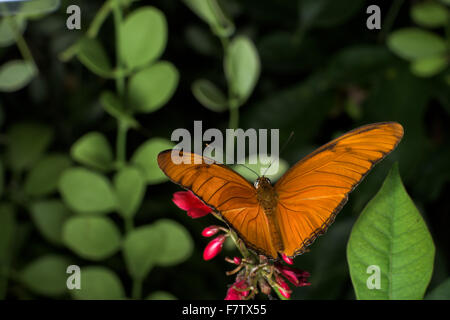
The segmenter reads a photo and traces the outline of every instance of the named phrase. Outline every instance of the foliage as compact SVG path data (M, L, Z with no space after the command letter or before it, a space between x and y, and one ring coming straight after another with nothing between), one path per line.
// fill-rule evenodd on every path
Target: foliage
M379 164L350 196L350 200L326 234L318 239L306 254L296 258L295 264L311 273L311 287L294 289L292 299L355 299L380 298L449 299L450 238L448 233L449 141L450 86L449 59L449 2L445 0L382 3L382 31L366 29L366 1L351 0L344 6L334 0L262 1L211 0L155 1L150 4L137 0L78 1L82 12L82 30L66 30L66 7L73 3L63 0L57 12L36 14L41 8L24 8L0 20L0 298L124 299L129 298L166 299L223 299L230 279L222 271L229 266L221 261L204 263L200 257L207 242L198 236L209 221L191 220L172 204L171 195L180 188L169 183L156 164L156 154L173 146L170 136L174 128L191 128L194 120L203 120L204 128L280 128L280 145L288 144L281 154L280 170L271 177L273 181L300 158L337 135L362 124L383 121L398 121L405 127L405 136L397 150ZM366 289L367 265L387 265L387 253L395 253L389 275L382 274L381 291ZM82 271L81 290L66 290L67 265L79 265ZM398 287L389 294L384 283L388 275ZM254 175L239 165L235 169L253 181ZM226 256L233 256L237 250L225 242ZM408 262L408 274L397 265ZM266 167L268 163L257 163L252 170ZM395 160L400 166L388 172Z

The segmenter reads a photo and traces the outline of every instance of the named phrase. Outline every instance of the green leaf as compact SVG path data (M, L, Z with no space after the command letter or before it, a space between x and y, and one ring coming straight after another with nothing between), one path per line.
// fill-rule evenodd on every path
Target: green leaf
M14 207L9 203L0 203L0 299L4 299L5 297L8 284L8 275L13 253L14 241L14 236L17 231L15 213Z
M108 179L102 175L83 168L69 168L63 172L59 184L59 190L62 195L65 202L70 208L79 213L107 213L116 209L116 198L112 187Z
M13 29L11 27L11 22L7 20L9 19L4 18L2 18L0 22L0 47L6 47L11 45L15 43L16 39L15 33ZM26 27L27 21L24 17L15 15L17 16L11 16L9 17L17 27L19 32L22 34Z
M27 1L22 4L20 8L20 14L30 19L37 19L41 18L45 14L55 10L60 6L60 0L40 0L38 1Z
M171 63L162 61L157 63L138 72L131 77L129 83L129 102L135 111L144 113L153 112L157 110L167 103L174 93L178 85L179 77L178 71Z
M71 213L67 207L59 200L54 200L44 200L36 202L32 204L30 209L32 218L37 228L42 235L50 242L56 245L62 245L62 232L63 226L65 222L71 215Z
M118 120L124 123L129 127L136 128L140 127L138 121L125 111L119 98L113 93L109 91L106 91L101 94L100 99L102 105L104 110L109 114Z
M113 165L113 153L109 143L105 136L99 132L91 132L86 134L77 140L73 145L71 149L71 155L73 159L85 165L93 167L93 168L106 171L111 169Z
M233 23L224 13L216 0L210 0L206 1L202 0L183 0L186 5L196 14L204 21L209 24L214 33L220 37L229 37L233 33L235 28Z
M44 156L41 160L40 159L27 175L24 188L26 193L31 196L44 196L56 190L61 173L66 169L70 167L71 163L70 159L65 154L52 154Z
M91 266L89 267L85 267L81 269L81 288L79 289L71 290L71 293L75 299L84 300L118 300L126 298L121 281L115 273L109 269L104 267Z
M252 155L246 159L245 164L244 162L245 167L241 165L234 165L233 170L240 174L249 181L255 181L258 176L255 173L256 172L259 175L263 175L270 179L273 183L274 182L279 179L287 170L289 168L289 164L284 160L280 158L272 163L271 162L272 159L269 157L258 156ZM255 171L253 173L251 170Z
M161 138L153 138L145 142L136 150L131 159L131 163L136 165L143 169L145 173L145 177L148 184L156 184L161 183L168 180L164 174L159 168L157 161L157 157L160 152L171 148L175 145L171 141Z
M450 278L448 278L438 286L431 291L425 298L427 300L450 300Z
M444 40L439 36L433 33L417 28L405 28L396 31L390 34L387 41L388 47L395 53L401 57L408 60L412 60L445 54L446 50L446 45Z
M148 295L146 299L149 300L177 300L177 298L172 294L168 292L164 291L156 291L154 292L153 292L149 295Z
M162 243L159 249L158 255L155 258L155 263L160 266L172 266L183 262L189 258L192 253L194 247L192 238L184 226L172 220L166 219L161 219L152 225L162 236Z
M12 92L17 91L23 88L30 83L36 74L36 70L34 66L30 63L22 60L12 60L7 62L0 67L0 91L7 92Z
M436 2L422 2L414 4L411 9L411 17L416 24L426 27L434 28L437 27L445 26L446 23L449 16L449 13L446 7Z
M109 218L103 217L88 216L84 217L73 217L67 220L63 228L63 240L67 247L83 258L91 260L98 261L108 258L118 251L121 243L121 235L115 224Z
M258 80L260 72L260 62L257 50L249 38L242 36L240 36L233 39L227 50L224 62L225 73L234 98L238 99L239 104L243 104L251 94Z
M146 182L144 177L142 171L136 168L130 167L124 167L117 173L114 179L114 183L118 202L118 210L121 215L125 218L130 218L134 216L139 208L142 202L145 192L146 186Z
M448 61L446 55L436 56L418 59L412 62L411 69L414 74L418 76L424 77L428 77L433 76L443 71L448 65Z
M96 39L84 37L78 42L77 49L77 56L81 63L92 72L102 77L108 78L113 77L113 69L110 60L100 42Z
M20 278L24 285L34 292L38 294L51 297L55 297L64 294L67 290L66 282L68 276L66 273L67 267L71 264L69 259L58 255L46 255L35 260L25 267L20 273Z
M358 299L387 299L391 300L404 299L422 299L432 274L435 250L432 238L423 219L412 201L406 192L398 172L398 166L394 165L376 196L370 201L355 224L351 233L347 248L347 256L352 282ZM369 266L378 266L380 270L380 289L368 289L371 274L367 272Z
M9 139L8 158L10 167L15 171L19 171L31 167L40 157L45 150L46 150L53 138L53 132L51 128L47 126L34 123L17 123L11 127L7 134Z
M205 79L201 79L195 81L192 86L192 90L193 94L200 103L205 107L213 111L218 112L226 111L228 108L228 104L227 99L222 91L218 88L211 82Z
M135 229L127 235L123 243L123 253L129 274L135 279L141 280L145 278L151 269L155 264L156 257L161 254L161 248L163 244L163 236L162 231L152 225L147 225Z
M164 15L161 11L154 7L146 6L133 11L125 20L121 26L120 31L120 38L119 47L123 60L127 65L131 69L143 66L159 58L165 49L167 41L167 23Z

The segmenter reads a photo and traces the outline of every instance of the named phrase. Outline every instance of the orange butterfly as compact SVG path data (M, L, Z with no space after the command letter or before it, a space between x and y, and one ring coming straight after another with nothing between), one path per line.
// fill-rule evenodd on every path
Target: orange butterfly
M171 160L172 150L163 151L158 156L158 163L161 169L172 181L193 192L207 205L220 214L227 223L251 249L272 259L277 259L280 253L292 258L302 253L319 235L323 234L347 201L348 195L361 181L373 166L381 160L396 147L403 135L403 127L394 121L367 125L351 131L319 148L301 160L288 170L274 185L264 176L259 177L253 185L240 175L223 164L211 163L211 159L206 163L204 157L193 153L179 151L177 165ZM188 161L182 161L186 156ZM198 165L199 160L204 160Z

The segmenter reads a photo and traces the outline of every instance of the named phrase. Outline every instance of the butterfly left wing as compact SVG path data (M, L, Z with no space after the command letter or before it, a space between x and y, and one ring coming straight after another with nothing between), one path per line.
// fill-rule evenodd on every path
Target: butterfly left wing
M403 129L400 124L392 122L367 125L351 131L321 147L291 167L274 186L279 198L275 217L279 225L284 247L283 253L291 257L303 253L308 245L314 241L316 237L324 232L347 201L348 195L366 175L373 166L381 160L396 147L403 135Z
M191 191L196 195L207 205L211 207L222 216L229 226L233 228L247 245L256 251L267 256L277 257L277 253L271 240L267 218L256 197L256 191L253 185L240 175L222 164L215 163L211 160L193 153L176 150L172 156L172 150L165 150L158 155L158 164L162 171L175 183Z

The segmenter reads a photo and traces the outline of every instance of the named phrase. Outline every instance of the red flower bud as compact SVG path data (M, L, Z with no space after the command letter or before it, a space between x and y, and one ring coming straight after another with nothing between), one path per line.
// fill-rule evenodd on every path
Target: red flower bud
M234 257L233 260L233 261L236 265L240 265L242 261L242 259L238 257Z
M218 226L213 225L208 227L207 227L201 232L202 236L206 237L210 237L216 234L220 229L220 227Z
M294 261L293 263L293 259L291 259L291 258L287 256L283 253L281 256L282 256L282 258L287 264L292 265L293 265Z
M291 294L291 292L290 288L286 282L282 279L282 277L277 276L276 279L276 281L279 287L278 288L279 292L286 298L289 299Z
M173 202L181 209L187 211L187 214L192 218L198 218L202 217L206 215L212 211L212 209L206 205L196 196L190 191L181 191L173 194Z
M209 260L215 257L221 250L223 246L223 244L227 236L222 234L210 241L204 250L203 255L204 260Z

